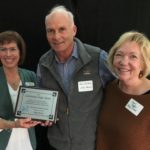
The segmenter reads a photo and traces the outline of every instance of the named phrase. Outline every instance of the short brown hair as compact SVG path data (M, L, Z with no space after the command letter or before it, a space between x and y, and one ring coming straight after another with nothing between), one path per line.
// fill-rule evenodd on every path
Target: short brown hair
M26 52L26 45L24 40L20 34L18 32L9 30L7 31L1 32L0 35L0 45L2 45L6 43L15 42L17 45L19 49L20 53L20 58L18 64L19 65L23 64L24 60L25 60Z

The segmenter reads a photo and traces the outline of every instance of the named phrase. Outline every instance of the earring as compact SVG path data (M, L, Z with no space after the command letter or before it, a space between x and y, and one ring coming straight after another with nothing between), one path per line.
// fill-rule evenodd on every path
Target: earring
M139 78L142 78L143 76L143 71L140 71L139 76Z

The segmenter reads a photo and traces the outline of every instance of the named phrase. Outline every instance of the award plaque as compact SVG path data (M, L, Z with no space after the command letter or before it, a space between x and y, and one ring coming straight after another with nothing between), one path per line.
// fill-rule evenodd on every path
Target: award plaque
M31 118L35 120L39 120L46 121L46 120L50 121L55 122L57 118L57 111L58 95L58 91L56 91L45 89L38 88L32 87L20 86L18 95L17 100L15 111L15 116L18 118Z

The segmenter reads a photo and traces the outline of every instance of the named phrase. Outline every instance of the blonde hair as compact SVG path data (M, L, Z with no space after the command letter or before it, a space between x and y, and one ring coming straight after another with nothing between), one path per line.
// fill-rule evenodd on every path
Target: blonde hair
M139 46L141 52L141 56L142 55L145 67L143 71L142 69L142 73L143 77L145 77L149 75L150 73L150 42L148 38L142 33L135 31L130 31L128 32L124 32L126 33L122 34L118 40L109 51L108 60L109 65L112 71L114 71L113 63L114 59L114 56L116 52L124 43L129 42L136 42Z

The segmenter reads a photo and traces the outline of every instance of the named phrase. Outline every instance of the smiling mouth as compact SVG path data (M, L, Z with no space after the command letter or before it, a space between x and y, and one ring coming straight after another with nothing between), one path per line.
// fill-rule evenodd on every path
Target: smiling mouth
M10 63L14 62L14 59L12 58L7 58L5 59L4 60L4 61Z
M121 72L129 72L129 69L119 68L118 70Z
M60 45L64 43L65 42L55 42L52 44L56 45Z

